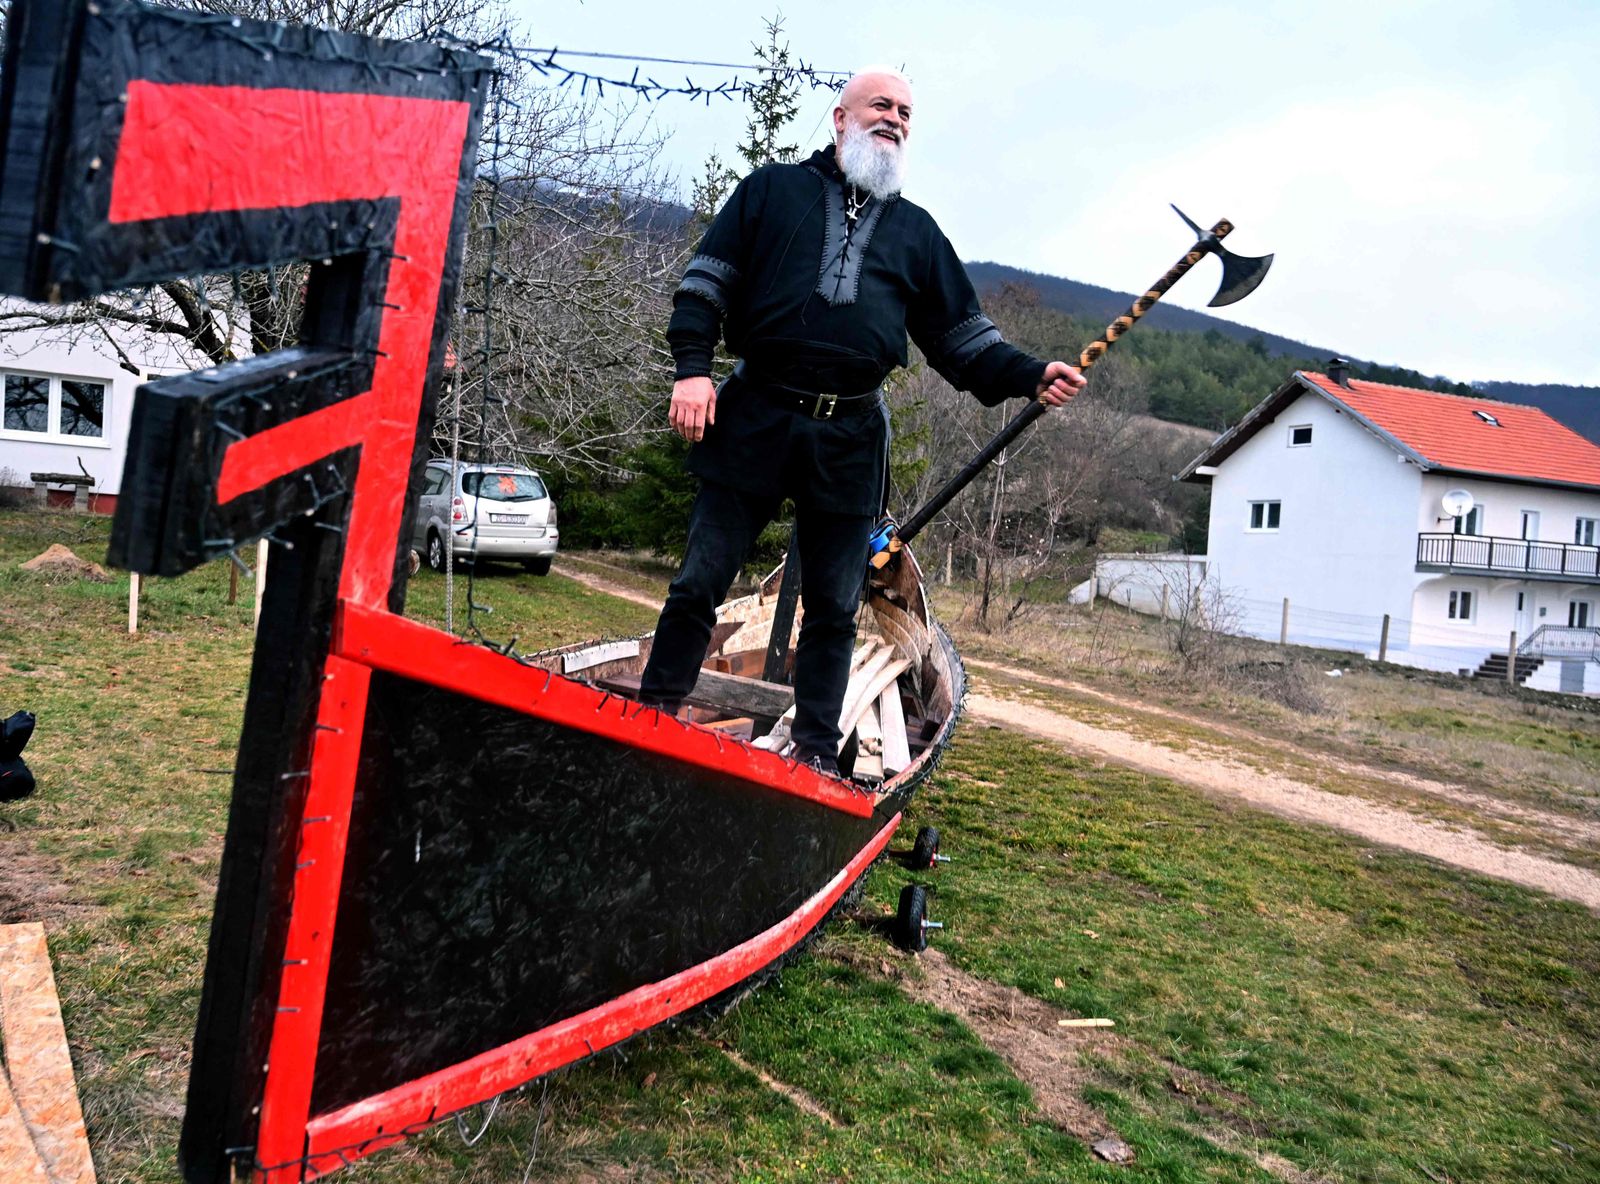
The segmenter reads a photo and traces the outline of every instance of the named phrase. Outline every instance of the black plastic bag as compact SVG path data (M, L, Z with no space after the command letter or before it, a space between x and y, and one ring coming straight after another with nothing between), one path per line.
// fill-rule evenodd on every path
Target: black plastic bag
M32 735L36 721L33 713L19 711L0 723L0 803L24 799L35 791L35 779L20 755Z

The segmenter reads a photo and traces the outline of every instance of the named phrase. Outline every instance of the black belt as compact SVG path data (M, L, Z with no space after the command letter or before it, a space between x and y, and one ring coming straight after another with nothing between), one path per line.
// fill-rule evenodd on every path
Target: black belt
M813 419L826 420L847 418L872 412L881 406L881 387L861 395L844 395L825 392L813 393L762 381L753 377L743 360L735 366L734 375L777 405L803 414Z

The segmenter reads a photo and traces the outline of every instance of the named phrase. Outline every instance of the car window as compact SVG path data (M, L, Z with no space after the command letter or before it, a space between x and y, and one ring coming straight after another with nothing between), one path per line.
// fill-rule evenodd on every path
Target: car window
M448 477L448 470L430 469L427 473L423 493L429 496L439 494L443 489Z
M464 492L469 495L481 497L487 500L507 501L542 498L547 496L546 488L540 478L534 474L522 472L472 472L464 475L462 483Z

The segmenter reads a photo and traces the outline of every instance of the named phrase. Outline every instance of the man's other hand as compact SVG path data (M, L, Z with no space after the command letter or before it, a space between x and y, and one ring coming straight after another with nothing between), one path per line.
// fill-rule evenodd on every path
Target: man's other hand
M1058 407L1066 403L1083 389L1087 381L1077 368L1060 361L1053 361L1047 364L1037 391L1037 398L1053 407Z
M674 431L688 441L697 442L703 438L706 428L715 423L716 388L710 377L691 377L675 382L669 410L669 422Z

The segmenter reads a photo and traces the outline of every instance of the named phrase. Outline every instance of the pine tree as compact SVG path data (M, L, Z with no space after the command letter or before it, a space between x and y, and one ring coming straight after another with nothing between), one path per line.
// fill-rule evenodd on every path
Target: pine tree
M765 22L767 37L765 44L753 43L752 48L762 68L762 80L746 93L752 114L747 126L747 141L738 147L739 154L751 170L772 162L793 163L798 157L798 145L780 143L784 130L798 113L802 83L790 63L789 41L782 39L783 19L781 15Z

